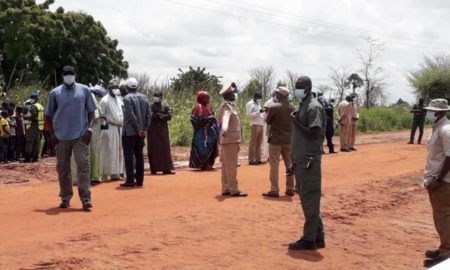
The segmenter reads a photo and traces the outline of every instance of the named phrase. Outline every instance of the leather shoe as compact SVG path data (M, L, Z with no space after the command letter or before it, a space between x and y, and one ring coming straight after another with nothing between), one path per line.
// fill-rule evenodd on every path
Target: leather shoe
M428 250L425 252L425 256L430 259L433 259L438 257L440 252L439 249L435 249L437 250Z
M349 150L352 151L357 151L357 149L353 147L350 147Z
M134 187L135 185L135 183L130 182L126 182L119 185L122 187Z
M86 201L82 203L83 210L86 211L90 211L90 210L92 207L92 203L88 201Z
M346 148L341 148L340 151L343 152L351 152L351 150Z
M231 194L230 195L230 196L235 197L246 197L248 194L244 192L238 191L237 193Z
M285 194L286 195L291 197L294 196L294 191L290 190L288 191L286 191Z
M70 207L70 205L69 201L62 201L59 206L60 208L65 209Z
M325 248L326 244L325 246L325 242L324 239L317 239L315 243L317 248L319 249L320 248Z
M446 260L447 259L449 258L445 257L441 257L439 256L433 259L429 259L424 261L424 267L429 268L430 268Z
M170 170L166 171L163 171L163 174L166 175L171 174L169 175L173 175L176 173L173 171L168 171Z
M288 247L289 250L313 250L317 249L315 242L311 241L307 241L302 238L302 239L299 240L295 242L289 244Z
M411 141L410 141L406 144L415 144Z
M250 160L249 165L259 165L258 161L251 161Z
M276 198L280 197L278 192L274 191L270 191L268 192L262 193L262 196L269 197L276 197Z
M222 192L222 196L226 196L230 195L230 192Z
M266 164L266 162L259 160L256 162L261 165L264 164Z

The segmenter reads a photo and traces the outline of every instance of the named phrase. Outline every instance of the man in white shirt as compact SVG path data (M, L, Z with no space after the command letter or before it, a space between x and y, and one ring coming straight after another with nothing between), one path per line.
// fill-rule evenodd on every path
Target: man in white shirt
M246 113L250 120L251 137L250 140L248 152L248 157L249 165L259 165L264 163L261 160L261 146L263 138L264 114L264 110L262 109L260 104L262 96L261 93L256 92L253 97L246 105Z
M430 102L429 106L424 108L427 112L426 118L432 123L432 133L428 142L428 152L424 172L423 186L428 190L430 200L432 208L435 227L440 239L440 244L439 249L426 251L425 255L428 259L424 261L424 266L428 268L433 266L449 258L450 258L450 164L450 121L447 117L447 112L450 111L447 100L443 99L435 99Z

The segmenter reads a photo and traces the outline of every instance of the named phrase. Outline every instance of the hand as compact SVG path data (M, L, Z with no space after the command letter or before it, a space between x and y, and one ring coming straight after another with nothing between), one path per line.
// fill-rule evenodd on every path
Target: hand
M82 141L87 145L89 145L92 139L92 131L88 129L82 138Z
M228 132L228 130L222 130L222 135L223 137L227 136Z
M57 145L59 143L59 139L55 136L56 135L52 133L50 136L50 140L53 145Z
M438 188L440 186L441 182L436 179L434 180L432 180L427 187L426 187L429 192L434 190Z
M290 115L291 120L295 122L297 114L297 112L292 112Z
M142 138L145 138L147 135L147 131L143 130L142 130L138 132L138 136Z

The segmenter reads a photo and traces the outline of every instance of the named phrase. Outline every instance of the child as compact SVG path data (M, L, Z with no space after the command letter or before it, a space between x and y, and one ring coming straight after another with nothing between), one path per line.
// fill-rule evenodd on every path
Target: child
M1 111L0 126L0 163L4 163L4 164L8 163L8 153L10 130L9 125L7 119L9 115L6 111Z

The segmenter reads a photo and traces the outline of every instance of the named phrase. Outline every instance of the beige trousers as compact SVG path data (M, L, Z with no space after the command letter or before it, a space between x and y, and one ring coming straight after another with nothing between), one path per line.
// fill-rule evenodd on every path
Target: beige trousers
M352 119L352 123L350 129L349 143L348 146L350 147L354 147L355 143L356 136L357 130L357 121L353 121Z
M441 242L439 248L440 254L438 255L445 257L450 257L450 199L450 183L442 183L436 189L429 192L429 196L432 208L435 227L439 236Z
M261 161L261 147L263 136L263 126L257 125L253 125L250 127L251 131L251 135L248 152L248 160L249 162L254 161Z
M291 145L289 144L277 145L273 144L269 144L269 153L270 173L271 191L279 192L279 169L280 155L282 156L286 170L287 172L291 167ZM290 176L286 176L286 191L294 191L294 176L292 175Z
M230 194L234 194L239 192L238 186L237 175L238 155L240 148L239 143L232 143L230 144L221 144L220 153L220 159L222 163L221 177L222 189L222 193L230 192Z
M340 142L340 148L344 148L343 149L350 147L349 142L350 144L351 129L351 125L349 124L341 124Z

